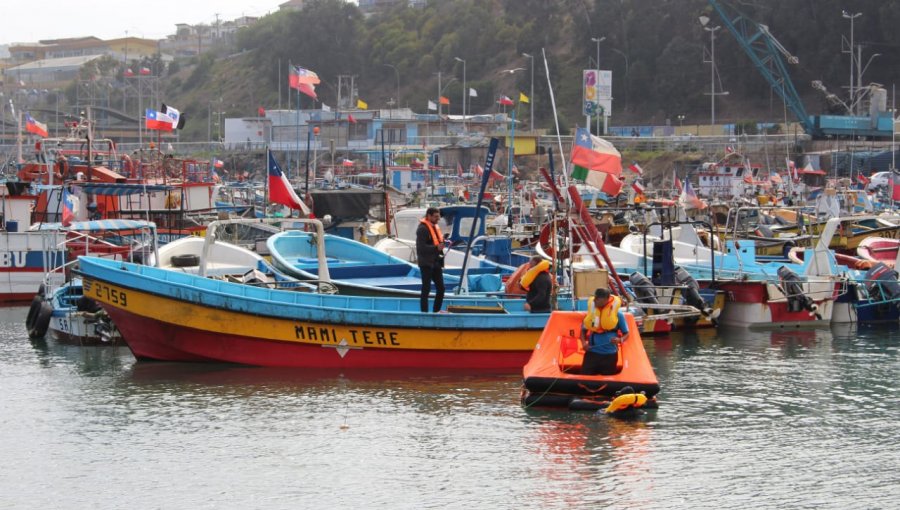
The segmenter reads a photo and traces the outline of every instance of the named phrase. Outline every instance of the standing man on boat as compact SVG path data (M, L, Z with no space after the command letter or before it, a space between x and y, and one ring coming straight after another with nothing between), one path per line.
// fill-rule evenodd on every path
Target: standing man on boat
M605 288L598 288L588 304L589 309L582 324L581 333L581 340L585 353L581 373L592 375L598 374L605 375L611 375L617 373L618 352L619 344L623 343L629 334L628 326L621 305L621 298L611 295L609 290Z
M416 245L417 261L421 276L420 308L423 313L428 313L428 300L431 289L431 283L434 282L436 295L433 306L433 312L437 313L441 310L445 289L442 270L444 265L444 255L443 251L444 239L437 222L441 219L439 208L429 207L426 211L425 217L421 220L416 232Z
M551 302L552 280L549 271L549 262L545 261L540 255L534 255L529 262L529 270L522 279L521 283L523 288L527 290L525 309L533 313L546 313L551 311ZM526 286L526 281L533 270L537 273L532 277Z

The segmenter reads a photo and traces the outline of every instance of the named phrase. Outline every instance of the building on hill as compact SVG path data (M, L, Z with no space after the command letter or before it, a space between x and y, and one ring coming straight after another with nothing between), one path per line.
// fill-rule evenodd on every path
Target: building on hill
M422 8L427 4L426 0L358 0L358 4L359 8L365 15L369 15L389 9L402 4L417 8Z
M77 79L80 68L86 63L101 57L101 55L85 55L59 58L49 58L37 60L4 69L4 82L14 83L22 87L54 88L73 80Z

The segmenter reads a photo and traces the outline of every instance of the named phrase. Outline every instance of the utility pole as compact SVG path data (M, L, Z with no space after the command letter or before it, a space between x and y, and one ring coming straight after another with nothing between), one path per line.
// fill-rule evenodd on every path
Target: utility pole
M850 37L849 44L850 64L849 103L851 106L850 114L856 114L856 108L854 104L855 95L854 84L854 20L863 14L860 12L851 14L844 10L842 13L842 17L850 20Z

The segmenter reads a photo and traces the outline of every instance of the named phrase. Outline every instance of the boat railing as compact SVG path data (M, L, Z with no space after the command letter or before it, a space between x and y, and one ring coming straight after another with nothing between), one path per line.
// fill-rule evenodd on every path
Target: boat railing
M145 251L148 247L153 250L158 261L158 256L155 252L158 246L155 223L147 222L123 222L115 220L105 220L107 221L81 222L75 225L97 225L99 230L80 230L76 227L65 227L45 231L44 242L48 244L44 252L64 251L68 248L83 243L84 249L84 255L103 256L120 256L127 255L127 259L131 262L135 261L135 255L142 251L145 256ZM68 281L67 276L71 269L77 265L78 259L66 261L64 256L61 264L57 264L54 260L45 257L44 264L44 295L49 298L52 294L55 275L64 275L64 282ZM126 242L118 244L93 234L97 232L114 232L118 230L140 232L140 236L131 237L125 235ZM92 247L106 247L110 249L107 253L97 250L95 254L91 252ZM59 234L64 234L60 240ZM144 263L146 258L142 257Z
M227 226L237 224L264 224L277 226L285 230L306 228L311 224L315 230L314 237L316 247L319 279L317 281L322 289L332 283L326 259L324 225L320 220L308 218L233 218L235 219L216 220L209 223L205 240L199 263L199 276L207 277L207 267L211 251L216 241L220 236L219 232ZM319 290L327 293L327 289L323 290Z
M702 311L692 305L675 304L643 303L634 301L627 305L631 308L637 308L647 312L647 310L655 312L641 316L643 320L673 320L679 318L687 318L698 317L702 315ZM656 313L659 311L666 311L666 313Z

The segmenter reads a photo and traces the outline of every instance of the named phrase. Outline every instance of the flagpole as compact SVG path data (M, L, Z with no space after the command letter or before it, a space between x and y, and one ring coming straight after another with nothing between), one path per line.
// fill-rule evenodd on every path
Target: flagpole
M300 128L301 106L301 102L300 91L298 87L297 92L297 147L298 159L297 157L298 168L299 170L299 163L301 159L301 141ZM309 151L309 146L307 146L307 167L308 169ZM289 173L291 168L289 164L287 169L288 173L288 179L290 182L290 175ZM307 121L307 127L308 133L310 127Z
M511 120L511 131L508 162L508 177L509 181L508 188L508 203L507 205L508 213L507 225L511 230L513 226L512 210L513 204L513 195L514 191L512 169L515 150L514 144L515 134L515 125L516 111L514 107L512 111Z
M384 196L383 201L385 224L385 231L387 236L391 236L390 217L390 203L388 195L387 184L386 154L384 144L384 131L382 127L381 132L381 145L382 167L383 191Z
M264 190L263 213L263 217L268 217L269 190L269 176L270 154L270 147L267 143L265 148L266 158L266 177L264 180Z
M542 47L542 54L544 62L545 71L547 76L548 86L553 111L555 127L556 127L558 145L563 169L563 175L564 185L567 190L569 186L568 171L562 145L556 104L552 84L550 80L549 66L547 61L545 49ZM566 197L567 202L570 200Z

